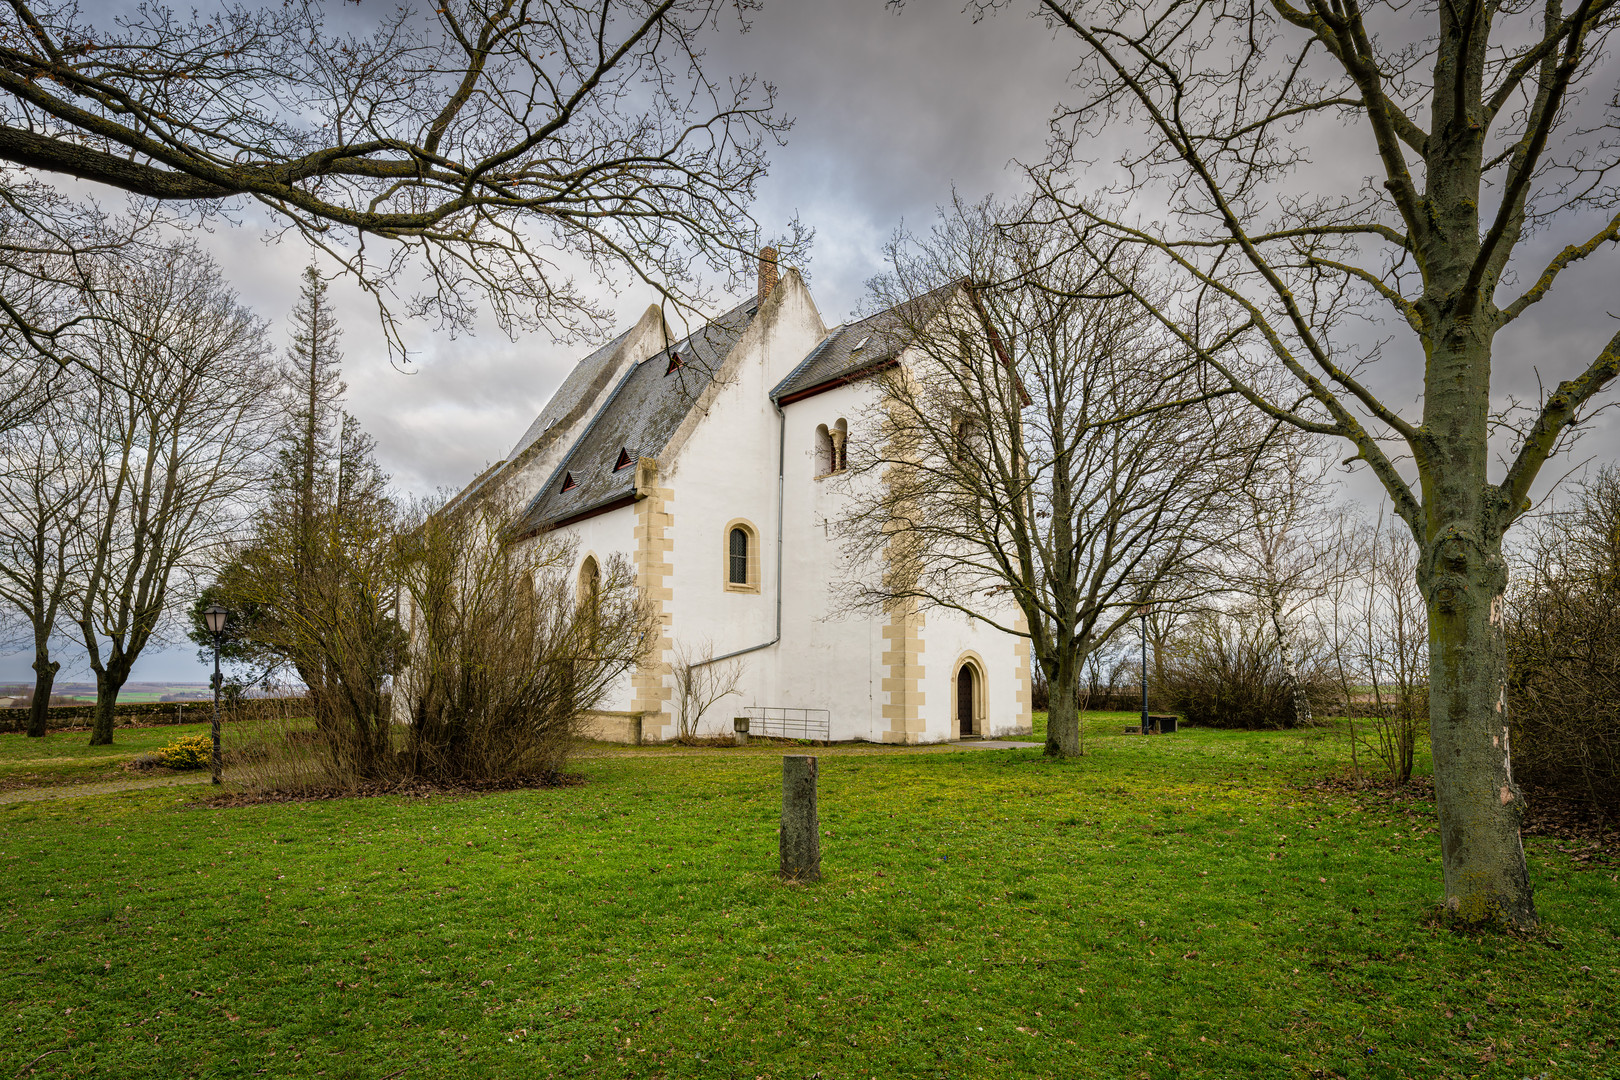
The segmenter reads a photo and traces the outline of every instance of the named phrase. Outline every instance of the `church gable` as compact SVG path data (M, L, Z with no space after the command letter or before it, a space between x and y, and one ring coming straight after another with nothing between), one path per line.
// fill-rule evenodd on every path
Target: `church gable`
M758 302L751 300L722 315L687 338L641 362L629 371L528 507L517 525L518 534L531 534L573 519L629 502L635 497L634 469L629 467L640 456L658 456L695 406L758 311Z

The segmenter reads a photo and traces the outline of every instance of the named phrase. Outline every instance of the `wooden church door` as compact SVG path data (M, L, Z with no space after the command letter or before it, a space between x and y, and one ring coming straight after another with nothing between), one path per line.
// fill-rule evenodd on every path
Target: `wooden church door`
M971 664L965 662L959 670L957 681L957 710L961 737L971 737L974 733L973 725L975 694L975 674Z

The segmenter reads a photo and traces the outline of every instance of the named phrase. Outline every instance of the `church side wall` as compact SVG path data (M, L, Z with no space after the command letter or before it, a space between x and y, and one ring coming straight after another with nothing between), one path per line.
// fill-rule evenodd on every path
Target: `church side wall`
M836 430L841 419L849 429L857 425L874 393L871 384L852 384L786 406L785 500L784 511L785 558L784 633L776 704L828 709L833 738L882 741L888 697L883 653L888 648L883 616L854 607L839 587L847 576L835 525L845 511L851 479L849 474L819 475L825 463L818 460L818 427Z
M587 557L594 557L600 566L605 566L616 555L621 555L633 565L637 553L635 531L637 506L624 507L564 527L546 535L555 540L574 543L576 549L569 573L572 580L578 580L578 571ZM585 735L615 742L640 742L640 718L635 707L634 672L623 675L608 692L595 715L587 719Z
M670 462L663 462L678 508L673 521L673 649L693 657L716 656L769 643L776 634L777 560L778 417L768 391L791 371L826 334L818 313L797 275L785 276L721 372L723 384L703 408L700 421L676 438ZM794 560L798 538L795 525L785 531L783 640L772 648L756 649L718 666L740 670L739 692L715 703L701 718L698 735L728 734L746 706L821 707L821 695L802 692L793 681L798 670L836 671L819 657L802 654L801 615L786 602L800 587L801 569ZM729 534L733 528L743 528L750 536L748 582L739 588L728 580Z

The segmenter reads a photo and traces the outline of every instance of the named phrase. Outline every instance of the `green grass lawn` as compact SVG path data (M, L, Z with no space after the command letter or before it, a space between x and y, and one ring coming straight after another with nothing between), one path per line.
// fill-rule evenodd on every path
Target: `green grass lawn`
M90 746L88 731L56 731L41 739L31 739L20 733L0 733L0 791L35 786L131 779L139 778L120 766L139 755L170 744L185 735L210 732L210 723L138 728L116 728L111 746Z
M196 792L151 791L0 806L0 967L5 1005L0 1077L35 1074L64 1076L589 1077L1612 1077L1620 1074L1613 1007L1620 970L1614 867L1580 869L1546 840L1527 842L1546 931L1528 938L1459 935L1430 923L1440 884L1432 806L1303 791L1298 785L1339 765L1342 741L1315 735L1192 731L1154 738L1120 735L1128 716L1093 719L1084 761L1052 762L1029 750L822 757L823 884L792 888L774 880L781 766L768 751L718 751L584 757L585 787L461 798L348 800L193 810Z

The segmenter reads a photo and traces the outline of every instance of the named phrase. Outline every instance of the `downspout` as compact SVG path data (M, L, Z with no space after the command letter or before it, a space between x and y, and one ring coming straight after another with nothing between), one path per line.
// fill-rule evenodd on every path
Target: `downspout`
M779 420L778 482L776 516L776 570L775 635L768 641L696 662L691 666L700 667L726 660L771 647L779 643L782 633L783 589L783 531L785 475L785 414L779 402L772 398L772 403Z

